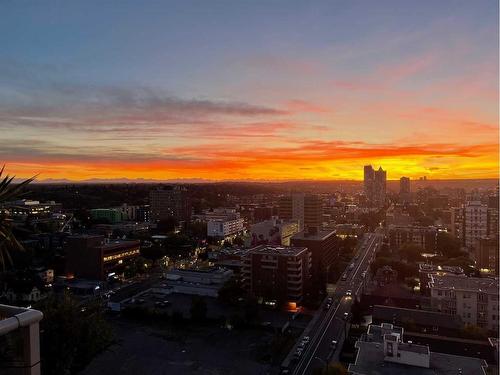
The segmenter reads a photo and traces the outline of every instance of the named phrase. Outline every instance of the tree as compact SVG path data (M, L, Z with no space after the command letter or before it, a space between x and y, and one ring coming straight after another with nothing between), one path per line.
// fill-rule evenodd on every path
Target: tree
M202 298L198 296L194 296L192 299L191 307L190 309L191 319L196 322L201 323L205 321L207 316L207 307L206 303L203 298Z
M478 326L467 324L461 331L462 335L465 337L472 339L486 339L488 335L486 331L482 328Z
M325 367L319 367L314 369L313 372L314 375L347 375L348 373L347 369L340 363L336 362L338 363L329 364Z
M218 293L218 299L222 302L228 304L234 304L238 302L238 299L244 296L245 292L238 280L235 278L231 278L221 287Z
M44 313L44 319L40 322L42 374L70 374L82 369L94 356L105 348L111 343L112 337L111 329L105 319L101 305L97 302L84 306L67 294L60 299L53 297L43 301L38 307Z
M460 242L450 234L443 232L439 232L437 236L437 250L441 253L446 257L450 258L460 256L461 252L460 247Z
M153 246L141 246L141 255L145 258L151 260L153 263L164 257L166 254L166 249L162 247L163 246L156 244L151 245Z
M179 224L178 223L177 220L172 216L167 217L167 218L159 220L157 224L157 230L161 233L169 233L174 231L175 230L175 226Z
M407 261L412 262L417 262L421 260L422 260L421 252L422 253L423 252L422 248L417 245L410 243L404 243L400 248L400 252L404 259L405 258Z
M8 217L6 213L0 210L0 267L4 271L8 263L12 265L11 251L22 251L23 247L17 240L12 232L11 220ZM12 182L15 176L6 175L2 180L1 178L3 174L5 166L0 169L0 206L9 201L17 199L22 195L22 189L25 187L35 179L35 177L30 178L16 185L15 186Z
M243 246L244 244L244 240L240 237L239 236L235 238L234 237L233 244L239 246Z
M250 298L246 300L244 307L244 312L245 322L248 324L252 323L258 320L260 310L256 300L254 299L250 299Z

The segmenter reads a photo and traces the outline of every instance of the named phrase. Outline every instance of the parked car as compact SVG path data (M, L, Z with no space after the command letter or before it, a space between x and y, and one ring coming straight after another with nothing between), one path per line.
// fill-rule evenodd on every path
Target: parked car
M347 290L345 293L346 296L352 296L352 291L351 290Z

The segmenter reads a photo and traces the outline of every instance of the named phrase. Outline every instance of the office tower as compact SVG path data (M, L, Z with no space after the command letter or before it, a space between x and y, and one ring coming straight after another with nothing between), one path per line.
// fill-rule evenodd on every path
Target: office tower
M387 176L385 171L380 167L376 172L371 165L369 165L364 167L364 191L368 202L370 206L377 207L381 207L385 204L386 194L386 180Z
M410 178L408 177L401 177L400 180L400 193L399 191L400 202L405 203L411 202L410 201L411 195Z
M372 166L370 165L366 165L368 166L364 166L364 192L367 200L370 201L372 200L374 187L374 180L375 172Z
M288 196L281 197L279 201L279 217L284 220L296 220L299 224L299 230L303 230L306 228L320 228L322 225L322 202L319 196L311 194L298 193L294 193Z
M154 221L158 221L169 217L173 217L178 220L188 220L191 215L191 208L188 196L187 195L187 189L181 186L167 186L165 187L161 187L150 191L150 201L151 219Z

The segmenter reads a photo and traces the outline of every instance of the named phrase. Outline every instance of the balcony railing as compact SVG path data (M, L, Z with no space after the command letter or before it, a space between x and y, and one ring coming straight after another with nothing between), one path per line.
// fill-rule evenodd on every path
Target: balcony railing
M0 373L10 375L40 375L40 354L39 331L39 321L43 318L43 314L37 310L28 309L0 304Z

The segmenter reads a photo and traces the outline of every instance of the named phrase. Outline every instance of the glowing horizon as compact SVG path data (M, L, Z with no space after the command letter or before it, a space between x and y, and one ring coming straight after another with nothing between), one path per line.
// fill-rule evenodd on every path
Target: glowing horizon
M39 180L52 179L189 179L255 181L322 180L361 180L365 164L380 165L388 172L388 178L474 179L499 178L498 71L498 3L441 1L437 4L421 4L393 1L350 3L328 1L239 4L231 1L214 4L174 2L168 4L123 2L119 13L114 5L90 1L79 4L40 5L36 2L20 5L13 3L0 5L6 19L0 26L0 43L5 47L0 56L0 160L8 173L22 179L39 173Z

